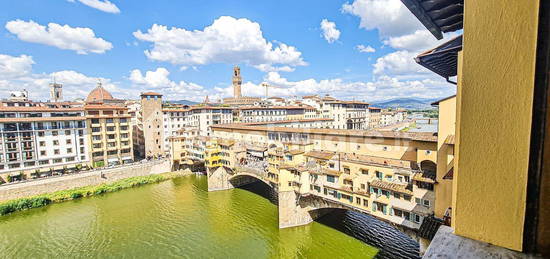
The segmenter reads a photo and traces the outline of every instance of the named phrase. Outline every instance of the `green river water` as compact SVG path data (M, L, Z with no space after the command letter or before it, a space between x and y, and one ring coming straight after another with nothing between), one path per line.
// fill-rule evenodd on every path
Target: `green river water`
M0 258L7 258L373 258L379 250L326 224L315 222L306 226L287 229L278 229L277 216L277 207L267 199L249 190L237 189L208 193L206 176L189 176L168 181L93 197L66 202L12 214L0 218Z

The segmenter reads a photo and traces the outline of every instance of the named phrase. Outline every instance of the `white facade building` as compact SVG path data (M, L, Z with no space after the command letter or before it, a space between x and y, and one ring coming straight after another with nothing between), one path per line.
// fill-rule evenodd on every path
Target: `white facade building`
M78 164L85 164L89 163L88 136L85 113L82 108L64 108L32 107L0 107L0 174L8 173L12 176L19 175L20 172L33 170L43 172L54 170L60 170L73 167Z

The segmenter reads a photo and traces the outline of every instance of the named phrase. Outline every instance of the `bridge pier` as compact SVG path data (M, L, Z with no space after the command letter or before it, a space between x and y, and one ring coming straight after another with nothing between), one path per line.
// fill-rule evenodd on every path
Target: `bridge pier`
M314 203L308 202L300 202L300 197L293 191L279 191L278 196L278 206L279 228L286 228L299 226L306 225L312 222L318 218L332 211L331 209L325 209L321 210L322 206L318 206Z

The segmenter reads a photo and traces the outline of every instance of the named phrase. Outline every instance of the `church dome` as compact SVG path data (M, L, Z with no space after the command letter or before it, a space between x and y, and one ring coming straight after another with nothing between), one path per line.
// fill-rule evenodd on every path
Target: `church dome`
M88 95L86 99L87 104L88 103L93 102L104 102L104 100L112 100L114 99L112 95L105 89L102 87L101 83L98 83L98 86L91 91Z

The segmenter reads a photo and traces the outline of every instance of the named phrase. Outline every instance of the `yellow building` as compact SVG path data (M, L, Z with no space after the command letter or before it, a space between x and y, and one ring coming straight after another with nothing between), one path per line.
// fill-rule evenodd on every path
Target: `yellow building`
M352 209L367 213L407 229L420 229L422 222L432 214L434 206L435 162L437 158L437 138L430 133L409 133L344 130L308 129L273 127L237 124L213 125L213 137L217 139L218 147L221 141L231 141L232 145L243 147L226 150L238 157L241 151L243 154L235 167L228 166L232 171L254 173L257 178L277 186L279 192L291 191L304 196L313 195L342 204ZM219 149L212 149L206 153L219 154Z
M452 182L454 171L454 155L456 112L456 96L451 96L435 102L431 104L439 106L438 129L438 141L437 172L437 176L436 180L438 183L435 190L435 196L436 194L434 213L437 218L444 219L450 226L450 222L452 207Z
M131 117L127 112L127 108L123 107L108 105L85 105L87 122L91 146L90 149L92 167L101 167L109 165L114 165L133 162L133 147L131 135L131 129L129 122Z
M432 253L449 252L467 251L466 257L482 257L488 255L487 245L479 246L474 240L526 253L540 253L546 256L550 255L550 195L548 139L548 94L550 43L550 3L546 1L465 0L463 4L458 1L436 0L429 5L420 5L415 1L401 0L438 40L443 37L443 33L463 29L463 36L452 40L444 47L434 49L418 56L417 62L449 80L456 75L457 79L456 114L456 124L454 146L454 164L452 184L452 226L454 236L445 230L434 240ZM493 257L497 252L509 256L509 250L492 247L490 252ZM448 168L449 164L439 164L438 175ZM464 249L466 244L476 249ZM447 197L448 193L442 192L443 197ZM443 242L450 245L441 246ZM455 245L461 243L461 248Z
M113 98L111 94L100 85L99 83L98 86L90 92L86 100L86 104L84 107L86 114L87 128L89 133L90 153L91 163L93 167L101 167L111 165L115 165L132 162L134 159L132 137L132 129L130 125L131 116L128 112L128 108L124 106L124 102Z

